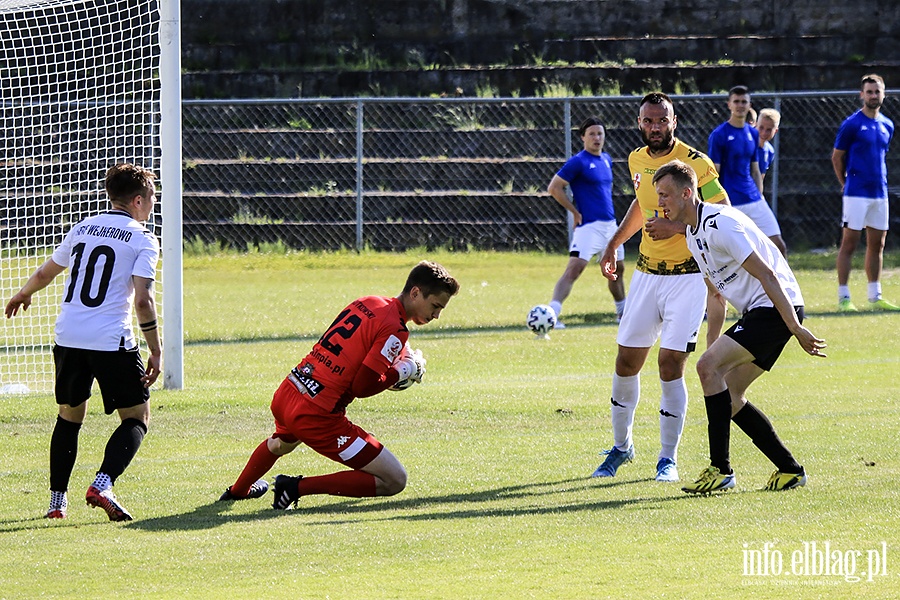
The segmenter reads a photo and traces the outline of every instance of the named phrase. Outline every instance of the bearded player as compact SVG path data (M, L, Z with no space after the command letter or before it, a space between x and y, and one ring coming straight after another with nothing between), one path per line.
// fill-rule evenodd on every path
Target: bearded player
M638 232L642 232L639 256L629 290L629 298L617 335L618 350L612 387L611 410L614 445L591 477L614 477L619 467L636 457L632 436L634 416L640 395L640 372L654 343L659 339L658 367L661 388L660 413L660 450L657 457L655 480L666 482L678 481L677 451L684 425L688 399L684 375L687 358L695 348L700 326L707 308L707 292L700 270L685 243L685 225L668 220L659 214L656 193L651 181L656 169L675 158L683 159L700 174L700 193L706 202L728 203L727 194L719 182L717 171L708 157L674 137L677 121L672 100L664 93L654 92L642 98L638 122L645 145L633 151L628 160L636 196L600 260L604 276L615 279L616 249ZM709 328L720 332L725 316L724 306L710 304Z

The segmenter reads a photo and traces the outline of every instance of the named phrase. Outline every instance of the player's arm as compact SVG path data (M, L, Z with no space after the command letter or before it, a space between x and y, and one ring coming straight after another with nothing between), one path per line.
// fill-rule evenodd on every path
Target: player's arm
M788 327L790 331L797 339L804 351L813 356L826 356L820 351L826 347L825 341L816 337L800 323L793 306L772 268L766 263L755 250L742 262L742 267L751 275L759 280L764 290Z
M5 308L5 314L8 319L17 314L19 307L24 311L28 309L32 301L33 294L47 287L66 267L59 265L51 258L36 269L26 282L24 286L11 298Z
M155 305L155 288L154 279L132 275L135 293L135 311L140 329L148 347L149 353L145 374L142 378L145 387L151 386L157 379L161 372L161 344L157 319L157 313Z
M758 161L753 161L750 166L751 172L751 176L755 183L760 193L763 194L763 176L761 170L760 170Z
M644 227L650 238L654 240L662 240L667 239L679 234L685 235L687 227L685 223L670 220L663 217L654 217L647 220Z
M353 397L358 398L365 398L378 394L396 383L400 379L400 374L396 369L390 368L385 373L379 373L363 363L358 370L351 385L350 390Z
M412 350L407 341L392 364L388 365L384 362L386 356L381 352L389 338L385 337L375 343L354 377L350 387L353 397L362 398L373 396L393 386L400 381L409 380L420 384L425 373L426 362L420 350Z
M764 145L761 141L756 152L757 163L759 167L760 171L761 179L764 181L766 174L771 162L768 158Z
M608 279L613 281L617 279L616 270L616 250L642 228L643 224L643 219L642 212L640 208L639 202L636 198L631 204L619 226L611 238L599 261L602 274Z
M725 321L727 307L725 298L717 291L708 278L704 277L707 288L707 347L708 349L720 335Z
M566 186L570 183L558 175L554 175L547 189L548 193L562 206L573 215L574 226L580 225L582 221L582 216L575 205L569 199L565 191Z
M383 373L378 372L364 364L359 368L350 388L353 397L362 398L373 396L393 386L401 380L411 378L415 381L421 382L421 377L424 373L424 358L420 368L414 358L409 359L401 358L393 366Z
M845 183L846 173L846 151L835 148L834 147L831 159L834 172L843 191Z

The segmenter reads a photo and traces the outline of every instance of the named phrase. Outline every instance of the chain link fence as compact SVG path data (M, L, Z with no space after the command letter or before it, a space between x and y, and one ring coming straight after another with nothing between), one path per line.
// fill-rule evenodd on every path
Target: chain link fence
M605 151L614 158L614 203L619 220L634 197L627 166L627 154L642 143L637 125L638 97L581 97L577 98L264 100L190 101L183 102L184 234L187 243L219 244L239 248L275 243L298 249L369 248L387 250L427 247L564 251L568 245L567 213L546 193L547 184L568 157L583 148L574 128L589 114L602 117L607 131ZM835 246L839 239L841 194L830 161L835 134L842 120L861 107L857 92L753 94L753 108L776 107L783 115L776 141L777 157L766 177L766 194L780 222L786 243L795 250ZM674 96L678 122L677 137L705 152L708 134L729 116L723 95ZM892 228L898 224L898 185L890 187ZM886 115L900 115L900 101L889 92L883 110ZM889 154L888 173L900 176L900 160L895 150Z

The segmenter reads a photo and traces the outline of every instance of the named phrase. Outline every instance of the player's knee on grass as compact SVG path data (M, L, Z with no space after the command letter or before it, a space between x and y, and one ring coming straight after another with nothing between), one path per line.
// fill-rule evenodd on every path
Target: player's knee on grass
M407 484L408 476L404 467L398 461L386 468L381 469L376 473L372 473L376 478L376 491L378 496L391 496L399 493L403 491Z
M376 496L389 496L397 494L405 489L407 482L407 472L401 462L386 448L382 447L377 457L364 467L361 470L375 477L376 483Z
M401 468L400 472L392 473L388 479L382 478L379 488L380 495L389 496L395 495L403 491L407 484L407 474L405 470Z

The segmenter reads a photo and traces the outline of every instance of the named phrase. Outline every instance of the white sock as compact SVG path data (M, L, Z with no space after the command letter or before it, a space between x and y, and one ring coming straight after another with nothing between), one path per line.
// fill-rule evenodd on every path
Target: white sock
M687 386L683 377L672 381L666 382L661 380L662 395L660 405L660 435L661 447L659 458L669 458L677 462L677 449L684 426L688 400Z
M838 297L839 301L841 300L850 299L850 293L848 285L839 285L838 290Z
M112 484L110 477L104 473L98 472L96 477L91 486L102 492L111 488Z
M551 300L553 301L549 302L549 306L553 309L558 319L559 315L560 316L562 308L562 303L555 300Z
M626 300L624 299L620 301L615 301L615 310L617 315L619 315L623 314L625 306Z
M613 379L611 405L612 422L615 447L622 451L626 451L633 443L632 435L634 416L640 395L640 375L624 377L614 374Z
M882 291L880 281L874 282L868 282L868 298L870 302L874 302L880 299L882 295Z

